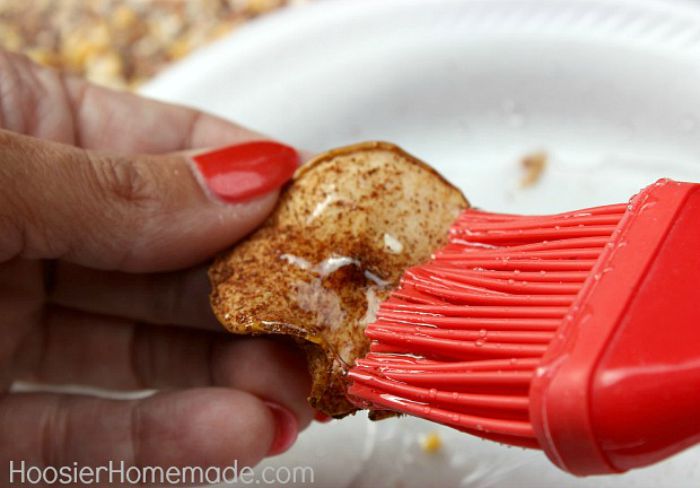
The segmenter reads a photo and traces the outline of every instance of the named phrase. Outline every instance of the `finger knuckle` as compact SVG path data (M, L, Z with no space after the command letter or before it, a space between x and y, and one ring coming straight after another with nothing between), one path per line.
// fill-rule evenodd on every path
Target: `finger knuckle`
M131 429L130 427L131 464L134 466L143 466L143 449L142 447L143 441L146 436L144 425L143 417L141 414L142 403L133 403L131 409L130 421Z
M134 159L118 156L100 157L95 162L93 156L88 156L93 160L91 165L95 170L95 177L100 188L111 198L129 205L136 205L142 207L148 207L156 203L158 199L158 193L157 184L148 163L138 158Z
M186 279L182 278L169 283L167 286L163 286L163 282L158 278L152 283L153 291L153 298L152 303L154 315L159 318L160 322L167 324L178 324L182 323L183 315L183 304L188 303L192 295L192 289Z
M131 336L130 351L131 362L135 380L140 388L147 388L155 383L156 372L158 369L156 359L154 352L154 344L151 340L151 335L144 333L142 329L138 327L133 327Z
M40 429L40 452L42 463L47 466L63 464L62 454L66 452L69 442L69 438L67 434L69 430L69 420L68 409L66 403L57 398L47 404L39 421Z

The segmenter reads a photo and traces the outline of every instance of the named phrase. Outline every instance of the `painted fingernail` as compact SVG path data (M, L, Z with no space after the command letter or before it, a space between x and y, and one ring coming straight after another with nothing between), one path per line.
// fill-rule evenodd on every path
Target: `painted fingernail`
M281 186L292 177L299 163L299 155L294 148L272 141L255 141L221 148L194 156L193 159L195 167L209 191L221 200L231 203L242 202L265 194Z
M314 414L314 420L321 423L327 423L331 421L332 417L318 410L316 410Z
M275 419L275 436L267 456L272 456L280 454L286 451L292 446L298 435L298 423L295 415L288 409L276 403L267 401L266 404L272 413Z

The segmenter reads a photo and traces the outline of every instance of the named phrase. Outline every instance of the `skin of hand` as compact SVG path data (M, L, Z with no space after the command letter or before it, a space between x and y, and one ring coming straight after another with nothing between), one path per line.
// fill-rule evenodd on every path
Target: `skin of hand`
M303 357L289 344L261 338L238 338L221 332L209 307L206 263L216 252L232 245L262 222L274 206L280 185L290 176L298 157L291 148L277 144L271 148L284 153L285 163L246 143L263 137L218 118L191 110L100 88L31 63L22 57L0 52L0 325L3 337L0 343L0 465L8 466L11 459L38 466L103 465L111 460L137 466L207 466L254 465L264 457L285 450L314 416L306 401L310 384ZM157 393L140 399L118 399L47 391L27 392L8 391L16 380L52 385L77 385L114 390L154 389ZM200 164L195 154L214 154ZM242 167L235 159L248 147ZM229 146L226 150L211 153L211 148Z

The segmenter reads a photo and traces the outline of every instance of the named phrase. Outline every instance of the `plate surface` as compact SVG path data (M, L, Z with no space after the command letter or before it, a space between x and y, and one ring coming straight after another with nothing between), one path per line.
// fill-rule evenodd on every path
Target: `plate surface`
M306 149L320 150L368 139L392 140L431 164L462 188L473 204L496 211L551 212L625 200L638 189L660 177L700 181L700 6L690 3L641 0L426 0L343 1L337 0L280 12L246 27L181 62L143 88L144 94L205 109ZM417 419L391 420L372 425L362 417L311 427L289 453L266 461L266 465L312 465L316 471L316 486L390 486L559 487L700 486L700 448L692 449L664 463L618 477L575 479L555 469L541 454L490 444ZM536 186L520 188L521 156L534 151L546 151L549 164ZM437 429L443 438L444 448L434 456L420 450L420 436Z

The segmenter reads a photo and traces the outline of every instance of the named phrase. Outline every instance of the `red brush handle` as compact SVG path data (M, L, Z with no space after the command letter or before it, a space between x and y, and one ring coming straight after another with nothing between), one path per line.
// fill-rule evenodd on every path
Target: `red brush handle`
M622 471L653 463L700 441L700 287L700 186L696 185L681 207L627 309L599 364L591 387L593 396L591 416L598 433L598 441L613 466Z
M579 475L619 472L656 462L700 441L700 320L698 312L700 300L700 186L664 181L648 188L635 198L609 250L603 254L571 309L558 337L552 342L531 385L531 419L540 444L554 462L564 469Z

